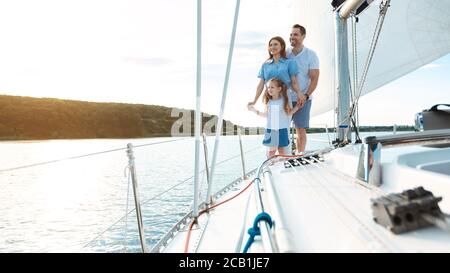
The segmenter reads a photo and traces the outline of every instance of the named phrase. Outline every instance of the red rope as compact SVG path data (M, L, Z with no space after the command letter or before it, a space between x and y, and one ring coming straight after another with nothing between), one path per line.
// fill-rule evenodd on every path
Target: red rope
M184 249L184 253L188 253L189 242L190 240L192 228L197 219L199 217L204 213L225 203L229 201L230 201L238 196L248 189L252 184L254 180L252 180L246 187L237 194L230 198L212 206L203 210L199 212L199 214L197 218L193 219L189 226L185 245Z
M230 201L238 196L248 189L252 184L254 180L252 180L244 189L234 196L230 198L212 206L201 211L199 213L198 217L192 220L192 222L190 223L188 231L184 249L184 253L188 253L189 241L190 241L191 233L193 225L197 222L197 218L199 217L204 213L225 203ZM298 155L275 155L270 159L273 159L277 157L290 158L297 158L300 156Z

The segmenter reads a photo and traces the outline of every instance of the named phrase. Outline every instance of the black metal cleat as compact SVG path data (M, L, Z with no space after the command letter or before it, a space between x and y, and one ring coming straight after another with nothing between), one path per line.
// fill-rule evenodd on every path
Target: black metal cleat
M442 197L435 197L431 192L426 190L422 187L404 191L401 193L391 194L374 199L371 199L372 203L371 206L373 214L373 218L375 222L388 229L395 234L399 234L415 230L433 225L432 223L424 219L423 215L430 215L433 217L441 219L445 219L445 216L440 209L438 204L442 199Z

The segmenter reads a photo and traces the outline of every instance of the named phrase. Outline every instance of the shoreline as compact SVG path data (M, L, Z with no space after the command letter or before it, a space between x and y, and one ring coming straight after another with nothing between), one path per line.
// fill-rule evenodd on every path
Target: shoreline
M194 138L194 135L189 135L191 136L181 134L176 136L172 136L168 134L157 134L152 136L134 137L126 137L120 138L108 137L86 138L25 138L27 137L14 139L12 138L0 138L0 143L5 142L31 142L40 141L75 140L120 140L131 139L170 138L178 138L189 137ZM311 131L307 132L308 135L321 134L326 133L326 130L322 128L310 128ZM361 132L368 133L373 132L386 132L384 133L392 132L393 134L393 129L389 130L384 130L376 128L372 130L363 129L358 131ZM412 126L405 126L405 128L397 128L397 132L413 132ZM264 135L264 129L262 129L260 133L242 134L242 136ZM232 134L223 134L222 137L229 136L237 136L236 132ZM329 133L334 133L334 128L329 128ZM213 134L206 134L207 137L215 136L214 132ZM379 127L383 127L383 129L394 126L376 126Z

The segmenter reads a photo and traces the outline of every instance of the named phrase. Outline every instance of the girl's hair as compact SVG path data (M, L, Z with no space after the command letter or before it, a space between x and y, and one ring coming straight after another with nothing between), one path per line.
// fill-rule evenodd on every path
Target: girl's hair
M277 87L281 87L281 91L280 94L284 101L284 103L283 107L286 113L289 113L290 108L289 103L289 101L287 91L287 86L284 82L277 78L272 78L266 83L274 82ZM266 89L263 96L263 103L267 105L270 99L271 101L272 97L269 93L267 89Z
M266 60L270 60L273 59L273 54L271 54L269 47L270 47L270 43L274 40L278 41L280 43L281 47L280 55L281 57L286 59L287 58L286 51L286 44L283 38L279 36L275 36L269 40L268 47L269 58Z

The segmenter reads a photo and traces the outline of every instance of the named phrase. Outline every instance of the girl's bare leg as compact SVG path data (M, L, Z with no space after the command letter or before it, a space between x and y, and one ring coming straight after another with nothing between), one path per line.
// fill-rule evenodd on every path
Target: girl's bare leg
M269 147L267 157L268 155L268 159L269 158L275 155L277 150L277 147Z
M278 147L278 154L281 155L286 155L285 150L285 148L283 147Z

